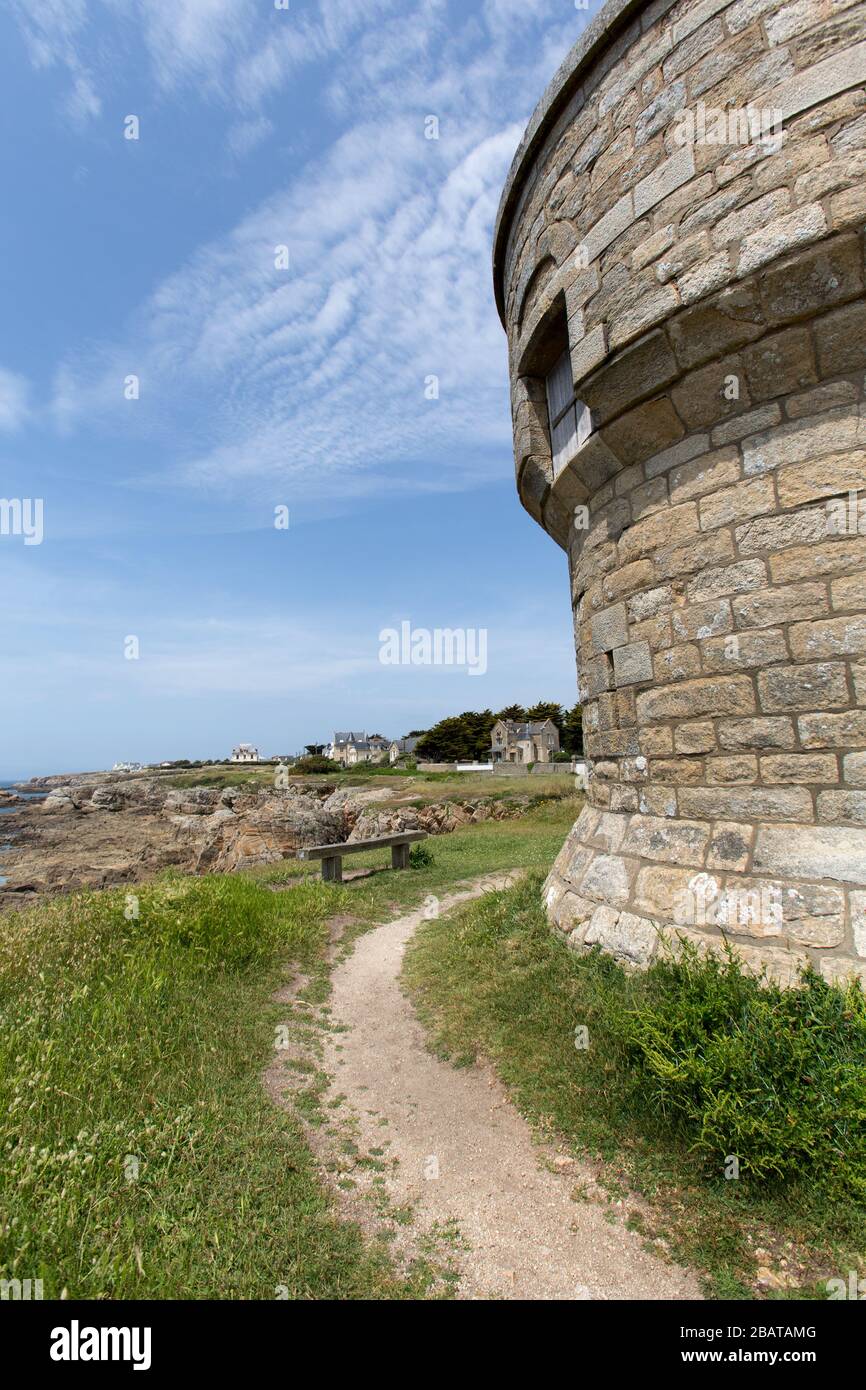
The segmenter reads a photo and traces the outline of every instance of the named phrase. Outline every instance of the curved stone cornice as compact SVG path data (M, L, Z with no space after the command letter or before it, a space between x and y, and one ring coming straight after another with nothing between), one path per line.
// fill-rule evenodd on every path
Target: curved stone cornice
M647 10L649 23L672 7L676 0L609 0L582 33L562 62L536 107L513 159L500 199L494 231L494 291L501 322L505 323L503 280L506 243L515 209L525 183L531 173L540 150L554 126L577 96L582 101L581 82L601 54L612 45L631 20L642 10ZM609 56L612 63L620 54L615 47ZM598 81L603 74L599 72L595 76Z
M749 433L749 420L767 400L767 361L793 341L803 354L799 375L795 368L790 385L805 388L816 376L818 365L832 371L825 344L840 308L863 297L866 280L866 238L845 230L803 251L781 258L759 275L737 283L680 312L661 328L655 328L605 361L580 383L581 397L592 411L595 429L572 460L554 476L543 419L537 415L534 431L519 420L515 431L518 457L518 492L525 507L563 549L569 548L572 507L589 501L620 472L677 448L693 432L707 453ZM740 389L734 399L725 399L719 386L726 375L736 375ZM800 324L800 338L780 336ZM746 422L738 434L738 418Z

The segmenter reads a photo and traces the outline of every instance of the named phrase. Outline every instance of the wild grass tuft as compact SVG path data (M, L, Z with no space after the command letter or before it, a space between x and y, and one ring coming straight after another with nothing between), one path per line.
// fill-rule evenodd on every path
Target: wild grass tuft
M4 918L0 925L0 1268L3 1278L43 1278L45 1298L189 1298L353 1298L409 1296L415 1286L395 1278L386 1260L369 1253L355 1228L336 1219L297 1124L265 1096L260 1073L272 1053L278 1010L268 1002L283 960L312 962L322 953L326 919L342 902L341 890L317 883L280 895L241 878L173 879L126 892L86 893Z

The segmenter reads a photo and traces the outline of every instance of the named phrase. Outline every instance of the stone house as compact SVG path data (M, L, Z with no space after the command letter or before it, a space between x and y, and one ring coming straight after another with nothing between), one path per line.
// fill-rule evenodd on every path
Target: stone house
M389 750L389 760L392 765L401 757L413 755L416 747L419 741L418 737L406 737L392 741Z
M551 719L538 722L520 722L509 720L497 720L491 732L491 762L531 763L551 761L560 748L559 730Z
M346 731L336 731L327 751L328 757L346 767L353 766L361 762L372 762L377 763L383 760L389 750L389 740L379 735L368 736L366 732Z
M256 763L260 761L259 749L248 743L241 743L232 750L231 763Z
M388 746L387 741L379 737L375 737L349 745L347 752L347 766L352 766L362 762L380 763L386 757Z
M346 731L336 731L326 750L326 756L333 761L347 765L348 751L349 746L366 740L366 734L362 732Z

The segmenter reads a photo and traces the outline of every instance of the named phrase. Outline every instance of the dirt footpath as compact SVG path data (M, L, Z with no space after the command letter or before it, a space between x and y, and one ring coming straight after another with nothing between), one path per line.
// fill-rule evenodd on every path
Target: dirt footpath
M330 1101L343 1100L336 1113L350 1124L360 1150L386 1154L384 1187L393 1206L412 1208L414 1238L454 1232L450 1248L457 1271L457 1293L460 1298L551 1299L669 1299L701 1297L696 1278L689 1272L645 1251L640 1236L605 1218L610 1209L592 1201L571 1199L582 1173L567 1159L540 1145L487 1066L457 1069L436 1059L425 1047L425 1035L399 982L404 949L423 917L417 912L380 926L359 938L352 953L334 972L331 1003L334 1031L328 1034L323 1064L333 1078ZM441 900L441 912L508 881L502 877L481 882Z

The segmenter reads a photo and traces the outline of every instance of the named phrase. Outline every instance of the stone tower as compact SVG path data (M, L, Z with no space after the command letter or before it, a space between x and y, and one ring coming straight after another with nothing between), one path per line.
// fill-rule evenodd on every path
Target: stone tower
M544 889L551 920L573 945L597 944L641 966L681 933L703 947L729 938L750 966L788 983L808 958L830 980L866 972L866 305L864 301L864 224L866 213L866 5L855 0L609 0L566 58L530 121L503 193L495 235L494 288L508 339L518 491L524 506L568 555L586 749L591 768L587 802Z

